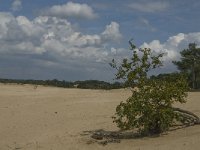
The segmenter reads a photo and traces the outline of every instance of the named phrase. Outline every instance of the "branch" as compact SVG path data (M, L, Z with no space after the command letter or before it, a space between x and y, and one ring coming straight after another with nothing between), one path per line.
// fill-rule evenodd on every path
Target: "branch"
M183 117L189 122L187 123L200 124L200 118L195 114L189 111L178 108L172 107L172 109L176 112L180 113L182 116L183 114Z

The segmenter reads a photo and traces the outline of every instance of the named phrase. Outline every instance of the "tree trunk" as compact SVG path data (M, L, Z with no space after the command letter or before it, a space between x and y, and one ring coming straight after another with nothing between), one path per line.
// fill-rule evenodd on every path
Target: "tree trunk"
M193 64L192 69L192 85L193 89L196 89L196 84L195 86L196 83L195 82L196 78L194 66Z

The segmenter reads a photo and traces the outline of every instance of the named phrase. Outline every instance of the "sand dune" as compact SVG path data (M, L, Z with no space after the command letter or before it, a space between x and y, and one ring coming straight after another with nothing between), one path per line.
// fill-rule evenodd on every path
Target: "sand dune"
M112 91L96 90L66 89L60 88L38 86L36 89L31 85L8 85L0 84L0 150L62 150L97 150L103 149L124 150L126 149L137 150L195 150L200 149L200 126L195 126L174 131L156 138L129 139L123 140L119 143L111 143L105 146L99 144L92 141L89 135L83 135L89 131L101 129L108 131L114 131L118 130L116 126L112 122L111 116L114 114L116 105L121 101L127 98L131 94L129 90L110 90ZM200 116L200 92L189 93L188 102L180 107L182 107L195 113Z

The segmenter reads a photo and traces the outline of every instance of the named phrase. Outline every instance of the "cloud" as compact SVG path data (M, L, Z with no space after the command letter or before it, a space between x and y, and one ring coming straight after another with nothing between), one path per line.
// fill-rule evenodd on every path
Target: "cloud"
M121 36L119 29L119 24L116 22L112 22L104 28L106 29L101 32L94 34L85 34L79 31L74 29L72 24L68 20L60 18L47 16L39 16L31 20L24 16L19 16L15 17L10 13L6 13L0 12L0 45L1 43L0 52L0 56L9 56L9 60L17 61L13 63L15 64L22 63L26 60L31 60L26 63L34 63L33 66L37 66L40 68L48 67L47 68L53 67L57 70L61 69L67 69L69 73L73 70L86 73L88 69L99 70L96 72L102 72L98 68L103 70L102 66L106 64L107 65L113 57L122 54L117 48L110 50L110 42L114 43L118 41ZM13 59L16 57L20 57L20 59ZM23 69L25 70L29 69L24 67Z
M50 58L54 61L64 62L69 61L73 59L84 60L88 60L85 62L102 62L107 60L107 56L113 54L110 52L108 53L105 47L111 41L116 42L121 36L119 29L119 23L113 22L105 27L105 30L98 34L84 34L80 32L75 30L70 22L65 19L57 18L56 17L40 16L32 20L30 20L24 16L19 16L15 17L9 13L0 13L0 45L1 43L0 52L1 54L20 55L36 55Z
M1 61L0 68L11 68L5 75L11 74L15 75L15 72L23 72L18 76L25 77L40 77L40 73L49 77L55 77L63 72L60 76L64 77L64 75L72 75L73 79L86 79L90 78L97 79L108 79L111 71L109 67L105 69L109 62L114 58L119 62L124 57L130 56L130 51L123 48L115 47L111 44L116 44L122 37L120 30L120 25L116 22L113 21L104 28L101 32L93 34L86 34L73 28L73 24L67 20L62 18L47 16L39 16L31 20L24 16L14 16L10 13L6 13L0 12L0 53ZM185 48L187 48L190 42L195 42L200 47L200 32L196 32L192 33L180 33L170 37L164 42L158 40L154 40L148 43L144 43L140 46L152 48L156 52L166 52L167 54L164 60L165 64L170 62L173 60L178 60L180 56L179 52ZM150 24L148 20L144 19L140 21L146 25ZM105 70L110 73L105 76ZM48 69L51 75L48 76ZM29 69L34 67L39 69ZM171 68L168 64L167 69ZM36 74L33 70L38 71ZM7 65L2 65L7 63Z
M142 1L140 2L136 2L129 4L129 7L134 10L138 11L143 12L151 13L164 11L169 8L169 3L162 1L156 1L158 2L154 1L155 2L151 1Z
M111 22L111 24L106 26L106 28L104 32L102 33L102 37L105 41L108 40L112 40L119 41L122 37L122 36L119 29L120 26L119 25L117 22Z
M162 42L161 42L158 40L154 40L148 43L145 42L139 47L144 48L150 48L156 53L165 53L165 54L162 60L163 62L163 66L159 69L153 72L150 73L153 74L157 73L156 74L169 72L173 72L177 71L177 70L176 66L171 62L174 61L178 61L180 58L180 52L183 50L188 48L189 43L192 43L195 42L199 48L200 46L200 32L195 32L191 33L179 33L173 36L169 37L166 41Z
M73 17L75 18L92 19L96 18L97 16L94 11L89 5L85 4L76 3L72 2L68 2L68 3L61 5L55 5L41 12L43 13L40 14L44 15L56 17L65 18Z
M22 7L22 1L20 0L14 0L12 4L11 9L13 11L19 11Z
M169 37L167 41L162 43L158 40L153 40L152 42L148 43L146 43L146 42L141 45L141 47L151 48L153 50L158 53L165 52L167 54L164 59L166 61L178 60L180 57L180 51L182 51L184 49L188 48L188 44L191 43L195 42L198 45L196 46L200 46L200 32L196 32L192 33L187 33L189 34L180 33L174 36Z

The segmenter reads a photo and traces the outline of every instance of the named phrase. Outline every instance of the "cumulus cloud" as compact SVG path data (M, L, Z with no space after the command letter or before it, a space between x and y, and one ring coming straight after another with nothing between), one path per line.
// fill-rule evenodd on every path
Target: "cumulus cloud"
M129 5L130 8L137 11L151 13L165 11L168 7L169 9L169 3L168 3L164 1L142 1L140 2L134 2L130 4Z
M122 37L122 36L119 29L120 26L119 25L117 22L111 22L111 24L106 26L106 28L104 32L102 34L102 38L105 40L112 40L110 39L117 41L119 41Z
M8 60L13 61L17 61L12 64L19 64L21 65L26 64L26 61L30 61L35 67L42 68L40 71L46 67L48 68L52 67L56 70L60 69L61 70L68 70L68 74L72 70L78 74L89 72L87 75L92 73L91 69L97 77L105 70L104 67L114 58L119 61L123 58L130 55L129 51L128 51L123 48L113 47L110 43L117 42L122 38L122 34L120 32L120 25L116 22L112 22L104 27L106 28L102 32L94 34L86 34L74 29L72 24L68 20L56 17L46 16L39 16L31 20L24 16L14 16L10 13L6 13L0 12L0 56L4 61L5 62ZM158 39L148 43L143 43L140 47L147 47L152 49L156 52L166 52L167 54L164 60L168 62L179 59L179 52L185 48L187 48L190 42L195 42L200 47L200 32L193 33L180 33L170 37L164 42L160 42ZM149 24L148 20L143 20L143 24ZM16 59L17 56L21 59ZM24 67L23 69L28 69ZM31 68L29 64L29 68Z
M188 44L191 43L195 42L199 48L200 44L200 32L195 32L193 33L179 33L176 35L169 37L165 42L161 42L158 40L154 40L148 43L144 42L140 47L143 48L150 48L156 53L165 53L164 57L162 59L164 65L163 65L161 69L154 71L156 72L151 72L151 74L157 74L161 73L172 72L177 71L177 70L176 66L171 62L180 60L180 51L181 51L188 48Z
M57 17L64 18L73 17L77 18L92 19L96 18L97 16L94 11L89 5L85 4L76 3L72 2L68 2L68 3L61 5L55 5L51 7L46 9L47 10L42 11L42 15L52 16Z
M150 48L154 50L155 52L159 53L163 52L166 53L164 60L169 61L175 60L179 59L180 55L180 51L182 51L184 49L188 48L188 44L192 42L195 42L199 47L200 43L200 32L196 32L192 33L187 33L189 34L180 33L174 36L169 37L167 41L162 43L158 40L153 40L152 42L148 43L144 43L140 46L143 47Z
M11 9L13 11L19 11L22 7L22 1L20 0L14 0L12 4Z
M19 16L15 17L10 13L0 12L0 56L5 57L9 60L13 61L13 63L8 63L8 66L15 64L23 65L25 61L29 61L26 63L32 63L32 65L39 68L44 68L40 70L42 70L46 67L48 68L52 67L56 70L66 69L68 73L72 71L77 73L78 72L82 72L88 75L87 73L87 69L92 70L97 70L94 74L100 76L96 73L102 73L105 64L109 66L108 64L113 57L122 57L123 52L118 48L111 48L110 42L114 44L121 38L121 34L119 28L119 24L116 22L112 22L106 26L102 32L94 34L85 34L73 28L73 25L68 20L60 18L48 16L39 16L31 20L24 16ZM28 71L30 69L23 67L24 70ZM16 69L20 69L19 65ZM19 58L21 59L14 59Z
M74 30L70 22L65 19L57 18L56 17L40 16L32 20L30 20L24 16L20 16L16 17L9 13L0 13L0 42L1 46L0 49L0 53L19 54L23 54L48 55L59 60L63 59L64 60L74 58L85 59L89 61L99 62L99 60L103 61L112 52L107 53L104 47L108 42L113 41L119 40L121 36L119 29L119 24L115 22L111 22L111 24L106 26L104 32L97 34L84 34L78 31Z

